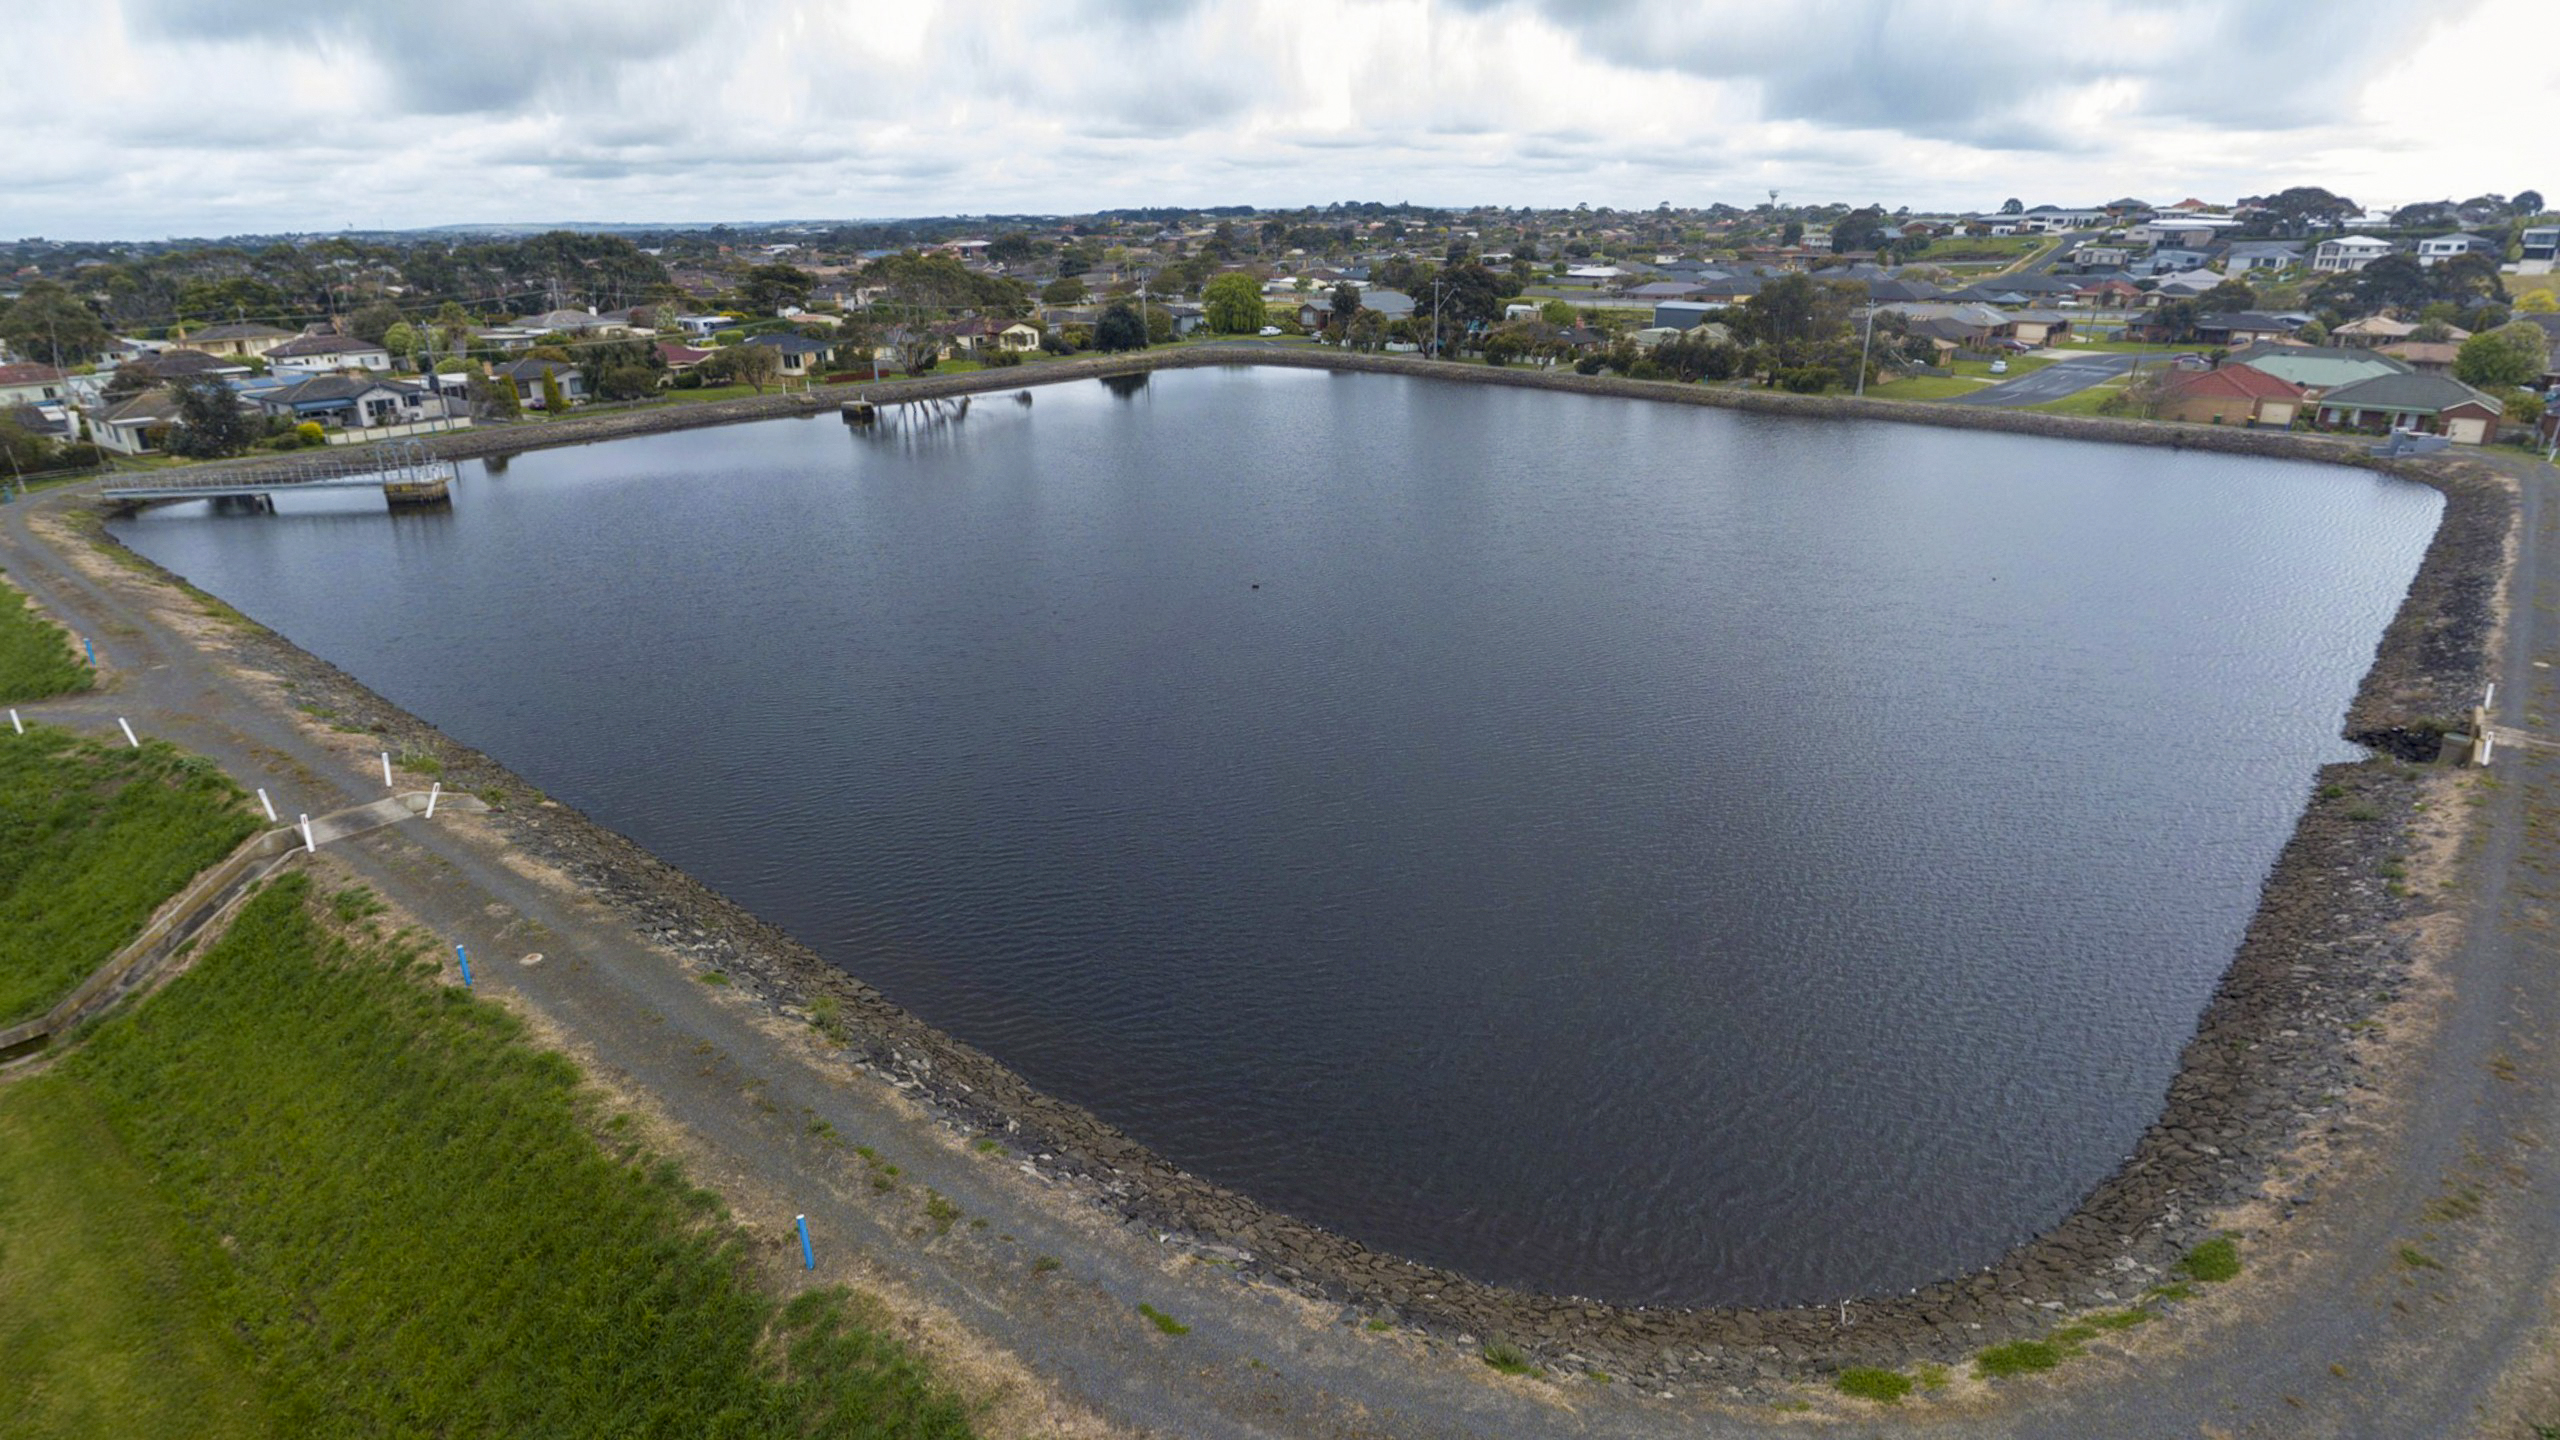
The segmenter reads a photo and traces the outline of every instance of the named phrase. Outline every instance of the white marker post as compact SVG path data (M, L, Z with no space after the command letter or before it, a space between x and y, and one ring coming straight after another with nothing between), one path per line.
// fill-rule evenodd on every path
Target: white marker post
M268 820L272 823L278 822L279 818L266 791L261 787L256 792Z
M316 853L316 841L313 837L309 818L307 814L300 814L298 821L300 830L305 842L307 853Z
M2487 686L2482 705L2482 709L2493 711L2496 684L2492 682Z
M24 728L18 712L15 708L11 708L9 712L13 728L17 734L23 735Z
M432 783L423 818L432 819L440 793L440 781Z
M388 752L381 752L381 761L386 788L394 788L394 782L391 762Z
M130 725L123 717L119 717L118 723L132 748L140 749L140 743Z

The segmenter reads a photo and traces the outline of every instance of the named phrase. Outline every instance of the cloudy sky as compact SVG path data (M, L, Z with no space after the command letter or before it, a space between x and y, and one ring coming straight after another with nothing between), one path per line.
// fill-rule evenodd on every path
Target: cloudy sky
M445 0L406 5L77 0L10 6L11 74L0 101L0 235L111 238L497 221L774 219L1067 211L1144 204L1296 205L1342 200L1644 207L1784 197L1934 207L2233 195L2322 182L2369 204L2560 188L2547 136L2560 104L2560 5L2547 0L1341 0Z

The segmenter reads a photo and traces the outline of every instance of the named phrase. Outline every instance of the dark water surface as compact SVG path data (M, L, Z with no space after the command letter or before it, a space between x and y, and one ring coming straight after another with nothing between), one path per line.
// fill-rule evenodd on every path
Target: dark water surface
M138 548L779 924L907 1006L1208 1176L1371 1243L1501 1282L1641 1302L1788 1302L1908 1286L1987 1260L2065 1214L2146 1126L2321 761L2436 521L2433 491L2344 469L1881 424L1800 421L1401 378L1236 370L1165 373L1130 396L1087 383L980 402L954 431L863 436L830 420L766 422L466 465L449 514L385 516L372 501L293 499L274 517L166 509L118 528Z

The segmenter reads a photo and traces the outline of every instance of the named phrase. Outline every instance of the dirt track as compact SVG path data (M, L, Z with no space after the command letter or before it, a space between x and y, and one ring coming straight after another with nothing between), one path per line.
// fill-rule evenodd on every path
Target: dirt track
M572 831L575 818L536 810L507 822L410 831L352 846L348 857L409 908L488 955L542 951L540 965L488 967L616 1082L647 1095L695 1138L701 1163L741 1202L768 1196L869 1256L859 1276L964 1324L1058 1384L1051 1406L1178 1434L1752 1434L1761 1427L1718 1386L1681 1385L1667 1402L1614 1386L1498 1380L1454 1340L1369 1333L1354 1314L1233 1275L1216 1254L1167 1244L1071 1191L1092 1183L978 1153L908 1095L932 1076L897 1072L894 1054L863 1077L821 1053L812 1030L694 977L719 946L671 912L595 904L593 890L648 891L645 858L598 856L577 881L525 861L545 844L506 844L504 825ZM2551 1276L2555 1242L2540 1152L2510 1138L2537 1126L2559 1058L2539 1043L2549 942L2534 870L2550 858L2527 846L2526 806L2549 781L2547 753L2518 750L2496 789L2476 791L2482 837L2454 894L2473 918L2444 994L2409 997L2442 1015L2428 1044L2385 1057L2391 1104L2358 1102L2340 1139L2359 1184L2314 1186L2302 1204L2268 1208L2250 1251L2262 1263L2240 1287L2140 1334L2129 1359L2080 1361L2053 1381L2005 1386L2006 1400L1906 1405L1902 1424L1974 1434L2296 1434L2470 1434L2465 1416L2544 1322L2540 1285L2483 1284L2489 1274ZM242 662L272 678L291 663L112 566L84 575L29 531L29 513L74 503L57 497L0 512L0 551L14 576L92 635L121 673L109 694L50 709L66 722L111 726L114 713L213 754L245 779L329 805L367 797L371 746L296 717L280 683L235 674ZM2504 660L2509 723L2531 723L2533 658L2552 658L2560 632L2534 598L2540 549L2560 545L2542 519L2543 469L2525 494L2528 529ZM894 1190L875 1191L872 1166L811 1128L820 1119L903 1169ZM2448 1176L2485 1197L2476 1216L2429 1221ZM968 1218L937 1238L922 1212L924 1186L952 1199ZM1133 1314L1142 1299L1194 1325L1188 1336L1160 1336ZM2405 1265L2399 1244L2422 1244L2443 1270ZM1763 1404L1793 1392L1754 1380L1742 1397ZM2460 1348L2410 1343L2426 1331L2454 1337Z

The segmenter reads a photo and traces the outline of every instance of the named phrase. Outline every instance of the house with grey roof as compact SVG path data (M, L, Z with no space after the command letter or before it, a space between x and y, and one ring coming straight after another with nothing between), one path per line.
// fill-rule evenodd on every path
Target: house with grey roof
M2494 260L2501 254L2498 243L2481 236L2459 232L2451 235L2430 237L2419 240L2415 248L2416 259L2421 266L2430 267L2466 254L2479 254Z
M2370 379L2412 372L2410 365L2366 349L2261 343L2251 345L2232 354L2228 360L2245 364L2304 388L2315 399L2328 391Z
M296 332L254 322L216 324L192 331L184 337L187 346L215 356L248 357L262 355L279 345L296 338Z
M2223 269L2227 275L2240 276L2261 271L2273 272L2299 266L2304 263L2304 252L2299 244L2276 241L2242 241L2231 244L2223 254Z
M2458 444L2483 444L2493 438L2504 409L2502 402L2446 375L2413 372L2376 377L2336 388L2319 398L2319 423L2326 427L2378 433L2396 430L2442 435Z
M345 369L388 371L393 363L387 347L353 337L330 334L301 336L274 346L263 353L272 369L279 371L294 371L316 374Z

